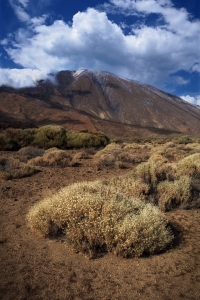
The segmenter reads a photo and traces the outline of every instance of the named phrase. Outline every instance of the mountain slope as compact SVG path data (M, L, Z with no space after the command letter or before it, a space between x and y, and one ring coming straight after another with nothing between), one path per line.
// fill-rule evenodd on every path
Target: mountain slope
M40 81L35 88L23 88L18 90L7 87L0 87L0 112L1 120L16 120L33 122L37 124L52 123L59 123L70 129L76 124L77 129L88 129L93 131L97 130L105 124L113 124L121 125L126 131L126 128L147 128L156 130L189 133L200 133L200 110L196 107L175 96L159 90L151 86L128 80L123 79L106 72L96 72L85 70L79 71L61 71L56 76L56 83L48 81Z

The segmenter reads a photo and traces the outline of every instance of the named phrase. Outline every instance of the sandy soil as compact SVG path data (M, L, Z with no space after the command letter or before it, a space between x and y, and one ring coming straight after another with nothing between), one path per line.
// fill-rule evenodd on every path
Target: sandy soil
M86 299L121 300L130 299L153 300L200 299L200 210L177 210L166 214L176 232L176 238L173 247L161 254L137 259L123 259L110 254L105 255L96 259L90 259L82 254L75 253L60 239L54 240L42 239L33 234L28 227L26 216L31 206L43 198L46 194L55 192L60 188L75 182L100 178L107 178L130 171L128 170L105 169L99 170L93 166L90 160L84 160L80 167L68 167L63 169L55 168L42 168L42 172L35 174L31 177L6 181L0 180L0 199L1 203L0 220L0 298L4 300L46 299L59 300L82 300Z

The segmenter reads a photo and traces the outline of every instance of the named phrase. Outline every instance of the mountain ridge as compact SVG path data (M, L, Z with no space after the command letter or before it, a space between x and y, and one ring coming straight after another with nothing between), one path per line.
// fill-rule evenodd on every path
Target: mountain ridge
M113 123L123 127L150 128L154 131L159 130L192 134L200 134L200 109L176 96L162 91L149 85L126 79L123 79L110 73L101 71L84 70L72 71L64 70L57 73L54 80L40 80L35 87L22 88L16 89L4 86L0 87L0 112L1 120L5 121L10 119L23 122L28 121L39 125L49 123L59 123L70 129L88 129L92 131L98 131L100 126L95 124L105 123L106 124Z

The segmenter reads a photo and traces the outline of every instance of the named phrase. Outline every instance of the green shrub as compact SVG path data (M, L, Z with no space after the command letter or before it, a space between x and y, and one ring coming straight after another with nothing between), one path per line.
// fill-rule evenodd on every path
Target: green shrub
M37 130L34 137L32 144L41 148L47 149L53 147L59 147L57 148L65 147L65 143L66 131L63 127L59 126L46 125L39 128Z
M7 136L5 132L1 132L3 133L0 133L0 151L13 150L16 148L16 144L12 139Z
M62 189L57 193L52 196L45 199L31 209L28 215L28 220L32 230L40 235L45 236L57 235L62 231L66 236L66 238L76 250L95 255L99 252L111 252L124 257L131 257L140 256L144 253L153 253L164 249L172 241L173 236L164 217L158 208L134 198L129 198L115 189L105 185L98 181L94 182L87 182L75 184Z
M96 147L105 146L108 144L109 140L104 134L95 134L80 132L67 132L66 135L66 144L67 148L75 148L92 147Z
M173 140L174 143L181 144L186 144L191 143L194 141L188 136L181 136Z
M18 151L19 148L28 146L32 143L34 139L34 135L35 135L37 129L35 128L19 129L13 128L9 128L5 130L6 135L12 140L15 145L15 147Z

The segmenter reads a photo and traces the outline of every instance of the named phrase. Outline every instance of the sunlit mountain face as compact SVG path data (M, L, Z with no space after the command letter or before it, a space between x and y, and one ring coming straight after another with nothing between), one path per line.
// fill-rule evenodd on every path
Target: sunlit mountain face
M152 86L140 83L136 81L125 79L107 72L99 71L93 71L85 69L80 69L76 71L62 71L55 74L50 74L48 80L40 80L35 87L24 88L16 89L4 86L0 88L0 106L1 120L7 122L15 122L17 121L39 125L46 124L60 124L69 129L78 130L87 129L92 131L105 130L115 131L115 127L119 129L119 135L130 135L135 134L141 130L164 132L178 132L195 134L200 132L200 111L196 106L189 103L174 95L162 91Z

